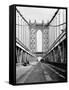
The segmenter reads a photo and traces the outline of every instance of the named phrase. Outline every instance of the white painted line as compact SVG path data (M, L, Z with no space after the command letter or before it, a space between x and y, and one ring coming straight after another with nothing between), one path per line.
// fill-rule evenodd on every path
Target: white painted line
M52 81L52 79L49 75L45 75L46 80L48 81Z
M46 71L44 71L44 74L46 81L52 81L52 79Z
M65 79L65 77L57 72L48 65L47 65L50 69L56 73L56 74Z
M45 75L49 75L48 74L45 70L44 73Z
M34 69L32 68L31 67L31 71L28 72L24 78L23 83L25 82L28 77Z
M35 68L32 67L29 72L28 71L24 77L23 77L21 81L20 80L15 83L24 83L33 70Z
M63 72L64 72L66 71L55 66L48 64L49 65Z

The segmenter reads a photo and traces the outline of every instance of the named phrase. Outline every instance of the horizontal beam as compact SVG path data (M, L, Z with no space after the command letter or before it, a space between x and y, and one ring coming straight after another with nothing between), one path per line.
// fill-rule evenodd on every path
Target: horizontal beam
M50 24L53 20L57 14L59 10L59 8L55 13L51 20L49 21L48 25L50 25Z
M16 9L16 10L25 22L29 25L28 21L26 20L17 8Z
M32 52L35 54L45 54L47 52Z

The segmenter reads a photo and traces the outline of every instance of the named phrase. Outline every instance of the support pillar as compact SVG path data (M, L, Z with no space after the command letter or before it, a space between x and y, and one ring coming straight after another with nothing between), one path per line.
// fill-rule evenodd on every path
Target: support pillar
M17 63L19 63L19 57L20 51L19 53L19 49L18 47L17 56Z
M62 64L63 59L62 58L62 54L60 45L58 45L58 62L61 62Z
M53 50L54 62L57 62L56 57L56 55L55 50Z
M64 46L64 40L62 43L62 50L63 48L62 52L63 50L62 54L63 64L64 62L64 51L65 53Z
M18 51L16 46L16 63L17 63Z
M22 55L23 51L21 49L19 59L20 64L22 64Z
M66 57L67 53L67 40L65 38L64 43L64 63L67 63L67 55Z
M53 51L51 51L52 62L54 62Z

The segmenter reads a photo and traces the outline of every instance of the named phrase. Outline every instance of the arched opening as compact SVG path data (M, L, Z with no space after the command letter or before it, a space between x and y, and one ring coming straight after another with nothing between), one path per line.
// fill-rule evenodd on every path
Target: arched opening
M42 34L41 30L38 30L37 33L37 52L42 52Z
M42 58L43 57L38 57L38 61L40 61Z

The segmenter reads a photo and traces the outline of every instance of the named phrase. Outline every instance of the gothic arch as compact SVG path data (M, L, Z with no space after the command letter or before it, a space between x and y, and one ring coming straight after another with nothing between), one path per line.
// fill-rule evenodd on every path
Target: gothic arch
M37 40L36 44L37 42L37 52L42 52L42 34L41 30L38 30L36 36Z
M47 51L49 44L48 46L49 41L48 43L49 35L48 37L49 33L48 35L49 28L43 27L45 26L41 24L35 25L37 24L31 24L30 28L29 26L30 34L30 50L33 52L37 52L37 31L38 33L39 29L42 34L42 52L43 52Z

